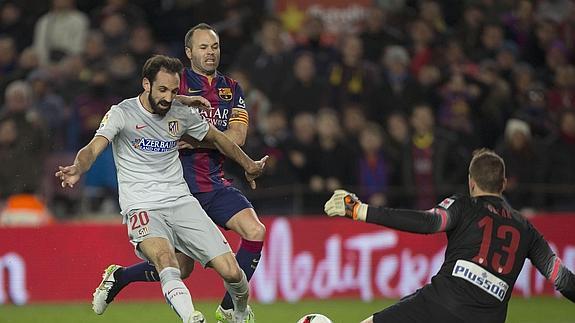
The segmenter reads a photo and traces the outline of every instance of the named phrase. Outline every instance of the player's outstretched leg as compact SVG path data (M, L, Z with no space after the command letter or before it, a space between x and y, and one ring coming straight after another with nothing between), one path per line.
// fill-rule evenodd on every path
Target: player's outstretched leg
M265 237L265 226L259 220L253 208L248 207L235 214L230 220L226 222L225 226L237 233L242 237L240 246L236 253L236 259L239 266L244 272L248 281L251 279L259 263L263 246L263 241ZM231 322L229 318L233 313L233 300L227 292L216 310L216 320L223 323Z
M95 313L99 315L103 314L106 309L123 288L132 282L139 281L144 281L148 282L155 281L160 281L159 276L154 266L145 261L128 267L124 267L117 265L110 265L104 272L102 280L94 292L92 306Z

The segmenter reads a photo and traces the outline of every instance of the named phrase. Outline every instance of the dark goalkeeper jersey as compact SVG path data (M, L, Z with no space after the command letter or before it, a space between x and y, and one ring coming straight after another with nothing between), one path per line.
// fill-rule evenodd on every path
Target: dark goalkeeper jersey
M541 273L555 284L556 288L571 300L575 302L575 277L561 262L555 255L539 232L522 216L502 199L496 196L464 197L453 196L444 200L436 207L428 211L418 211L381 208L369 208L366 221L406 231L420 233L446 232L448 241L444 262L438 273L432 278L432 282L424 287L421 292L425 298L441 305L466 322L505 322L508 303L516 280L527 257Z

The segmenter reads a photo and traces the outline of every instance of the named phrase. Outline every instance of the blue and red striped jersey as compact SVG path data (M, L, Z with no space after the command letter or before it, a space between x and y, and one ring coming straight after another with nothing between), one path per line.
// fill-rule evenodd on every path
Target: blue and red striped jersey
M183 95L195 95L204 97L211 103L211 110L200 112L205 119L221 131L228 129L230 122L238 121L247 123L247 115L243 92L239 84L234 80L217 72L210 84L207 77L194 72L191 68L186 68L181 76L179 93ZM223 167L225 156L215 149L198 148L200 149L186 149L180 150L180 158L183 168L184 176L192 193L212 191L222 187L229 186L230 182L224 178ZM239 114L237 113L232 117L232 109L241 109Z

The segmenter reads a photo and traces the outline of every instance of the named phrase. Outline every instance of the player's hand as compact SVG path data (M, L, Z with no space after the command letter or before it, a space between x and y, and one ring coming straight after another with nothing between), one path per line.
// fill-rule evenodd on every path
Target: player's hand
M175 99L185 105L198 108L205 111L211 109L211 105L209 101L203 97L201 96L192 96L180 95L176 95Z
M195 147L191 144L187 142L184 140L178 140L177 143L177 148L178 150L183 149L194 149Z
M256 189L256 187L255 178L259 177L262 174L266 164L266 162L269 157L268 154L258 161L255 161L253 165L248 169L245 170L245 176L252 189Z
M365 221L368 205L360 201L358 197L354 194L344 190L335 190L332 196L325 204L324 209L325 213L329 216L344 216L356 220L360 220Z
M55 173L55 176L59 178L61 181L61 185L63 188L68 187L73 188L75 183L76 184L79 180L81 175L80 171L76 165L73 165L69 166L59 166L59 171Z

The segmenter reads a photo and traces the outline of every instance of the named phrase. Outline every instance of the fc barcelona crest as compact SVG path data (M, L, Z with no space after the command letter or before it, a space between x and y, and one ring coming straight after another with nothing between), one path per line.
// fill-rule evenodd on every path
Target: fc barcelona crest
M218 94L221 99L226 101L230 101L232 98L232 93L231 88L218 88Z
M175 137L179 136L178 135L179 129L179 122L177 121L170 121L168 124L168 130L170 134L171 135Z

